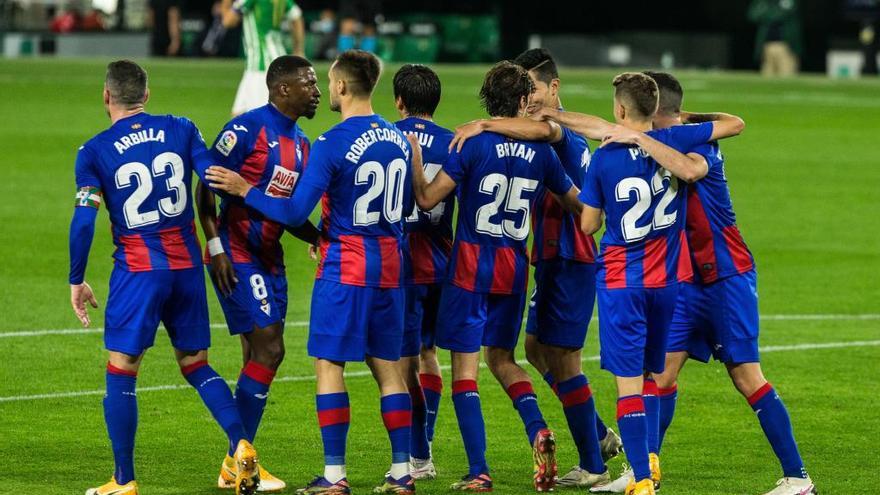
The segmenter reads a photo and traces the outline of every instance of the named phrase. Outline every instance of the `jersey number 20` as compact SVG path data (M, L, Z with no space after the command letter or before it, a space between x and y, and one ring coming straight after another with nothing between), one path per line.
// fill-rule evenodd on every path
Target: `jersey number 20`
M387 170L379 162L373 161L366 162L359 166L355 172L355 185L369 185L368 191L355 200L353 211L353 224L359 226L366 226L378 223L380 219L380 215L384 215L387 222L392 223L399 222L402 218L406 163L403 159L398 158L388 163ZM381 207L382 212L376 211L370 211L370 205L378 196L383 196Z
M160 212L167 217L173 217L182 213L187 205L188 194L184 180L185 167L182 158L177 154L170 151L157 155L152 162L152 172L145 164L138 162L130 162L123 165L118 169L115 175L115 181L118 189L124 189L132 186L132 177L136 182L136 188L123 205L124 215L128 229L135 228L158 223L160 219ZM173 191L176 198L166 197L159 200L157 205L158 209L152 209L144 212L140 211L141 206L153 191L153 177L165 176L170 167L170 174L165 182L169 191Z

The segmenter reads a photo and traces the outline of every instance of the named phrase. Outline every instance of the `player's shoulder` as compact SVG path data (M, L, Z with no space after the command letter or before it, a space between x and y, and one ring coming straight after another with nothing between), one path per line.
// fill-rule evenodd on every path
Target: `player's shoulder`
M700 144L690 151L692 153L696 153L706 158L710 166L717 164L723 163L723 156L718 141L711 141L711 142Z

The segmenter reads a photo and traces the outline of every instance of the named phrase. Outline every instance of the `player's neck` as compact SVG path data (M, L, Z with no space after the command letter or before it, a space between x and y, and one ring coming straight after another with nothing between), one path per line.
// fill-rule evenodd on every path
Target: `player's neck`
M433 122L433 119L431 115L423 114L413 114L405 113L402 118L416 118L422 120L429 121Z
M626 118L620 122L623 126L636 131L643 132L654 129L652 121L648 121L636 120Z
M673 115L658 115L654 118L654 128L661 129L675 126L682 125L680 114Z
M343 121L352 117L365 116L374 115L370 99L353 99L341 109L341 117Z
M295 122L297 121L300 116L294 112L287 109L281 107L273 102L270 101L271 106L280 113Z
M118 107L114 105L110 105L108 109L108 113L112 124L114 124L118 121L125 118L142 113L146 110L143 105L132 108L126 108Z

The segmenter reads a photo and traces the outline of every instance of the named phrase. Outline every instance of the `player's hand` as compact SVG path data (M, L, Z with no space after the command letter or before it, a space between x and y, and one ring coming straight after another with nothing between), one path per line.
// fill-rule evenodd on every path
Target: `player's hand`
M554 120L554 117L558 111L555 109L544 107L543 106L528 116L533 120L540 121L550 121Z
M632 144L638 144L642 133L620 125L614 124L602 140L601 147L611 143Z
M310 244L308 247L308 253L310 258L315 261L319 261L320 257L320 250L318 245L316 244Z
M413 166L418 165L419 167L423 167L422 154L422 150L418 138L415 134L411 133L406 135L406 137L410 145L413 152L412 161Z
M221 294L227 297L231 295L234 287L238 282L233 266L226 253L220 253L210 257L211 271L211 277Z
M475 120L456 127L454 136L449 146L450 153L454 147L458 153L460 152L464 144L469 138L474 137L484 132L485 128L482 120Z
M236 196L245 197L252 186L243 179L238 173L219 166L212 166L207 169L206 175L206 179L209 183L210 187L223 191Z
M87 310L86 301L94 308L98 308L98 302L89 284L84 281L78 285L71 285L71 304L76 315L84 327L90 326L90 318Z

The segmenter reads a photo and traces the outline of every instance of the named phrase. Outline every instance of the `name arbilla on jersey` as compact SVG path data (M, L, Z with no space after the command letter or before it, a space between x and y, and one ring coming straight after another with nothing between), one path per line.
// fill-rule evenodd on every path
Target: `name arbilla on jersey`
M275 165L272 175L272 179L266 188L265 193L267 196L274 197L289 198L291 195L299 175L299 173L285 168L279 165Z
M137 131L121 137L113 143L119 154L123 154L129 148L136 145L148 142L165 142L165 134L164 130L156 130L152 128L148 128L148 129Z

